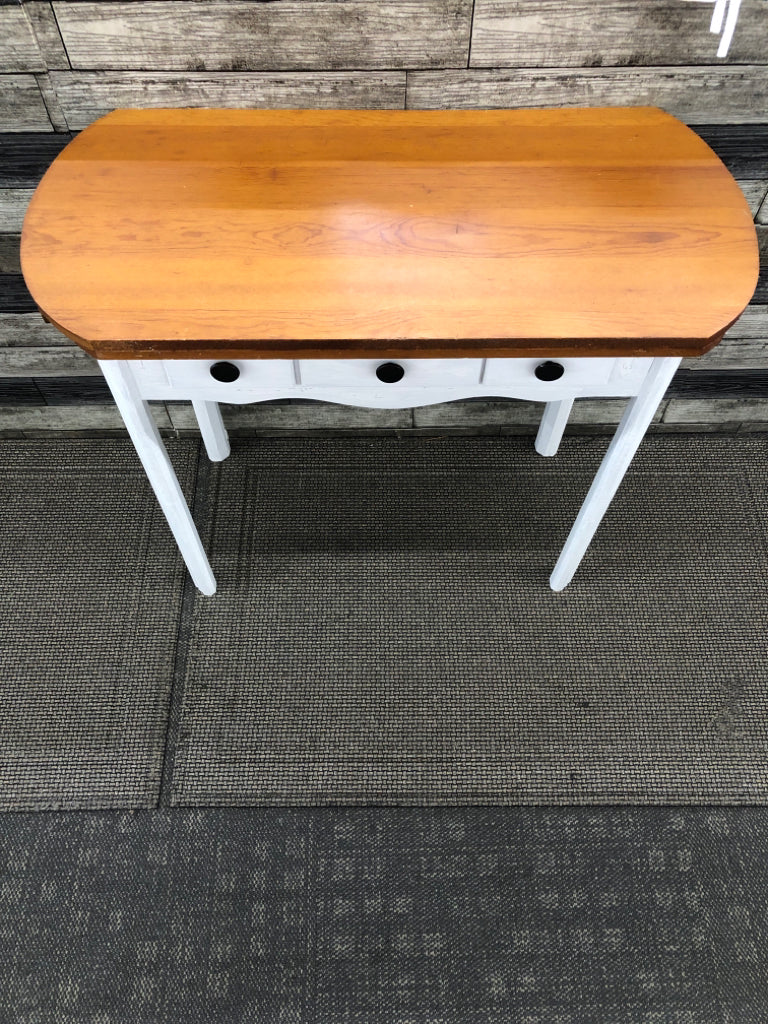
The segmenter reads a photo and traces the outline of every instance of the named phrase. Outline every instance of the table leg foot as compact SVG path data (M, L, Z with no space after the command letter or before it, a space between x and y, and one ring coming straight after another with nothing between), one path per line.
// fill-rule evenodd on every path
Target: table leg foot
M146 401L142 399L127 361L115 360L98 360L154 492L165 515L194 583L203 594L212 595L216 589L216 582L190 512L164 445L150 412Z
M230 455L230 447L227 433L222 418L218 403L210 401L194 400L192 402L208 457L212 461L222 461Z
M535 449L540 455L548 457L554 456L557 452L573 405L573 399L565 399L560 401L546 403L544 412L535 441Z
M626 471L681 360L677 357L660 357L653 360L638 395L631 399L575 521L550 578L550 586L555 591L560 591L571 581Z

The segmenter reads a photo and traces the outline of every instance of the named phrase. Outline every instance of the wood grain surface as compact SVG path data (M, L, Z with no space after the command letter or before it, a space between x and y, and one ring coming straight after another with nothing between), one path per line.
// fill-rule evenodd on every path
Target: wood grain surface
M758 223L760 222L760 210L768 193L768 179L764 180L755 180L738 182L740 187L745 196L752 214L757 217Z
M22 227L25 214L35 190L31 188L20 189L16 188L0 188L0 232L9 233L20 232Z
M54 3L53 8L73 69L155 69L196 71L225 70L229 71L268 70L446 67L466 64L472 12L472 0L283 0L277 3L230 0L224 2L188 0L114 0L103 2Z
M700 354L713 346L748 303L757 281L759 249L746 199L720 160L691 130L657 108L481 111L333 111L136 110L115 112L85 130L54 161L32 199L24 222L20 263L38 307L67 335L97 357L306 356Z
M33 74L3 74L0 78L0 123L5 131L31 132L44 131L54 131L37 82Z
M717 153L737 180L768 179L768 123L760 124L709 125L697 124L696 131ZM768 119L768 110L764 113Z
M181 74L172 72L51 72L50 77L69 126L75 130L84 129L96 119L118 108L174 107L281 108L349 109L403 108L405 104L406 74L398 71L370 72L308 72L258 73L190 72Z
M46 66L40 52L29 22L20 6L7 6L0 6L0 69L2 73L45 70Z
M676 66L712 64L718 39L709 32L712 10L709 4L682 2L678 0L601 0L597 5L591 0L475 0L471 57L472 67L607 66L669 65ZM766 13L764 0L743 0L728 58L732 64L764 63L766 52Z
M68 69L70 65L61 37L55 15L49 0L23 0L23 9L35 37L44 67L49 70L54 69Z
M764 64L724 65L712 67L531 68L488 70L413 71L408 73L406 106L413 109L474 108L575 107L609 105L651 105L660 107L689 124L764 123L768 109L768 69Z

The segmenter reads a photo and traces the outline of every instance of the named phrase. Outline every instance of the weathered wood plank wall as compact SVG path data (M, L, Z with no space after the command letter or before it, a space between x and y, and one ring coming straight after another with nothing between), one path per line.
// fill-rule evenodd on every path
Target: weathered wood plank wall
M766 265L768 251L768 0L745 0L728 58L716 59L717 38L709 33L711 4L669 0L313 0L0 0L0 378L97 372L91 360L41 321L25 297L18 262L18 240L26 204L43 172L70 135L115 107L166 106L414 108L655 104L697 128L729 164L755 215ZM688 368L729 373L764 368L768 359L768 273L765 269L752 305L718 348Z
M465 66L469 47L472 0L291 0L276 3L228 2L201 2L197 0L132 0L128 2L94 2L64 3L54 0L53 9L73 69L110 69L221 70L226 71L439 68Z
M70 128L79 131L102 115L117 107L210 107L319 108L403 108L405 99L406 77L404 72L371 71L250 73L214 72L144 72L139 76L130 72L69 72L51 71L50 79Z
M536 107L642 105L657 105L692 126L704 123L762 123L768 118L768 76L764 67L757 65L719 68L693 67L648 68L644 67L584 68L577 70L568 68L468 69L409 73L407 77L407 105L414 108L453 107Z
M713 57L716 49L709 31L711 8L672 0L660 2L569 0L566 4L559 0L475 0L470 67L518 67L683 66L717 64ZM765 63L765 5L758 1L742 5L738 27L727 57L731 64Z
M153 104L156 83L164 89L162 102L254 104L261 74L269 84L285 77L287 102L293 89L311 93L313 76L301 83L289 73L345 72L355 85L353 100L375 103L376 87L366 91L355 73L401 72L409 106L578 105L591 102L659 104L694 124L764 122L768 117L768 5L765 0L745 0L728 59L716 60L716 38L709 33L710 5L674 0L460 0L144 0L4 0L0 5L0 72L21 78L3 80L3 93L31 90L27 104L18 100L3 113L4 130L25 130L40 108L31 84L56 71L55 91L71 128L84 123L94 107L109 109L108 95L115 82L125 90L117 99ZM199 95L188 73L208 72ZM396 99L390 93L374 105L391 105Z

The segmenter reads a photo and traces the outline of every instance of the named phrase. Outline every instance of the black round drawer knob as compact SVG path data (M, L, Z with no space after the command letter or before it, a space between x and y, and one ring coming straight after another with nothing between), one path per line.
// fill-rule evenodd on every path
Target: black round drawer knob
M545 361L537 366L534 372L537 379L547 382L551 382L560 379L564 373L564 367L559 363L552 361Z
M238 367L230 362L222 361L213 364L210 368L210 374L216 381L228 383L233 382L238 379L240 375L240 371Z
M392 362L386 362L377 367L376 371L376 375L379 380L386 383L394 383L400 381L403 377L405 372L403 367L396 363Z

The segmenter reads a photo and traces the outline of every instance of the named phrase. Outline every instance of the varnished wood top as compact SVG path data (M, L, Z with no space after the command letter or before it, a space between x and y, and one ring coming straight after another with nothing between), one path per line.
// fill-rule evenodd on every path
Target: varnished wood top
M705 143L681 122L654 107L500 111L350 111L118 110L91 125L66 147L48 170L33 197L24 222L21 253L24 278L42 313L82 347L100 358L547 355L696 355L715 344L748 303L759 275L756 234L746 200L726 168Z

